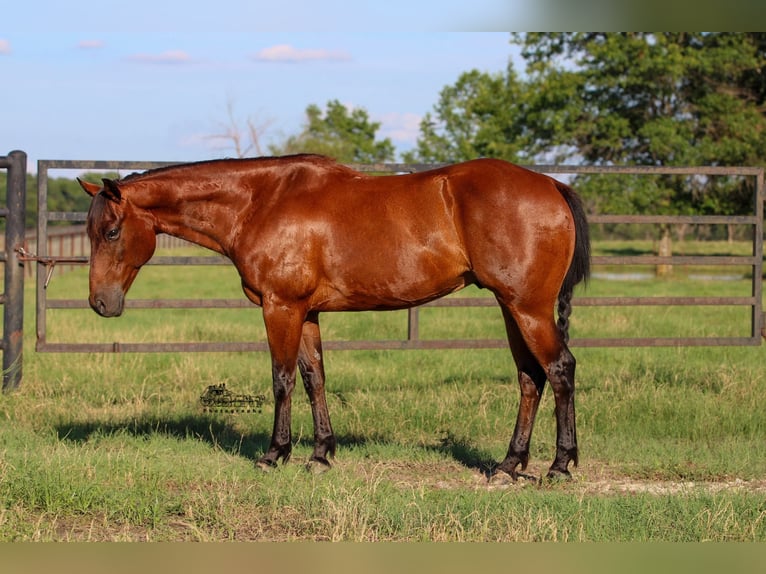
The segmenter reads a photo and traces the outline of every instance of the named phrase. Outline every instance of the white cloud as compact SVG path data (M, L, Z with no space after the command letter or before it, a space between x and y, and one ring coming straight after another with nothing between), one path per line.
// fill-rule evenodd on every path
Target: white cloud
M9 41L4 39L0 39L0 54L10 54L11 52L11 45Z
M81 49L87 49L85 50L96 49L102 49L105 45L104 41L95 39L91 40L83 40L77 43L77 47Z
M192 63L193 61L190 55L186 52L182 50L170 50L158 54L140 53L132 55L129 59L139 62L163 64L183 64Z
M420 125L422 117L413 113L403 113L394 112L376 116L375 121L381 122L380 133L383 137L387 137L397 143L410 144L415 144L420 133Z
M288 44L279 44L261 50L252 56L255 61L274 62L291 62L314 61L347 61L351 59L350 53L340 50L314 49L304 49L296 48Z

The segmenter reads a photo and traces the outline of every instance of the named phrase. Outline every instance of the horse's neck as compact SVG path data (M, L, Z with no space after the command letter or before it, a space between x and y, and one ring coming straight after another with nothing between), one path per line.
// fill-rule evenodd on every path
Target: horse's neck
M139 193L134 196L136 205L153 213L158 232L181 238L223 254L228 254L230 239L233 230L237 225L237 204L242 204L229 192L223 192L218 188L190 185L186 186L174 184L172 188L159 185L154 188L147 186Z

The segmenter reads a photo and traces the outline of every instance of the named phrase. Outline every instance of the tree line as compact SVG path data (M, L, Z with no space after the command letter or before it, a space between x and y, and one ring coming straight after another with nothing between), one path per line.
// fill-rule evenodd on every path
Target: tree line
M440 91L432 110L424 115L415 147L401 156L403 162L450 163L481 157L496 157L519 163L573 163L577 164L671 166L685 165L766 166L766 33L708 33L696 32L622 33L513 33L508 43L519 48L526 68L518 71L510 60L505 70L494 72L468 70ZM612 176L579 175L574 182L592 212L676 214L740 214L752 211L752 183L739 178ZM368 163L394 161L397 155L391 139L378 137L379 126L362 107L350 109L333 99L322 108L315 104L308 105L303 130L268 148L272 155L301 152L323 153L343 162ZM49 182L51 210L81 210L88 202L73 180L57 177ZM0 178L0 194L4 197L5 178ZM239 132L235 144L240 149Z
M664 32L660 33L538 33L512 34L510 41L520 47L526 67L523 75L511 65L499 74L474 71L463 73L454 85L443 88L433 111L423 118L416 149L405 156L407 160L451 161L480 156L500 157L523 163L570 163L596 165L680 166L685 165L766 166L766 33L688 33ZM753 181L727 177L615 176L580 175L574 183L593 213L712 214L738 215L753 212ZM670 228L664 228L661 237L669 238Z

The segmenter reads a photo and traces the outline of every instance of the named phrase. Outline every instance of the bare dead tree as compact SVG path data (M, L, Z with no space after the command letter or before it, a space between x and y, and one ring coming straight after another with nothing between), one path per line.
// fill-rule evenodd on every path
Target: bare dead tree
M263 155L263 149L261 143L261 137L268 129L273 120L257 123L251 116L247 117L243 126L238 120L235 113L233 100L229 98L226 105L227 121L218 123L219 133L210 135L206 139L221 143L215 146L219 149L233 149L235 156L239 158L245 157L254 152L257 156Z

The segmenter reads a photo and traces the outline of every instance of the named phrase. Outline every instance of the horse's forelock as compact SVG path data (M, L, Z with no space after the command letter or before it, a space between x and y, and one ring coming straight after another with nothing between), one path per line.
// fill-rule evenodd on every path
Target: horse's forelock
M89 232L94 231L104 218L107 212L109 207L112 202L108 199L102 191L93 198L87 217L86 226Z

